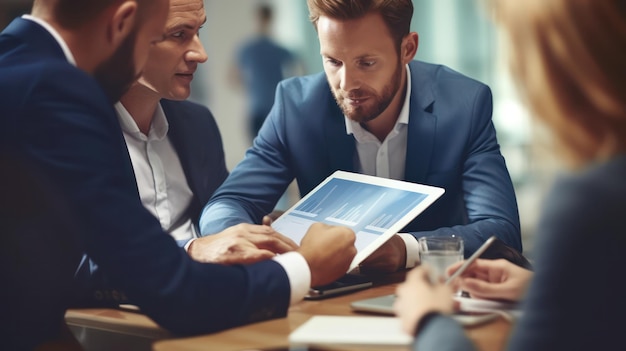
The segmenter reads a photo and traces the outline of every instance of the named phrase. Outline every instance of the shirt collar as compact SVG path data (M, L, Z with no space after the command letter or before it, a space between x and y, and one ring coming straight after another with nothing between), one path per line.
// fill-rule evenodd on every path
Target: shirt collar
M169 129L169 124L166 118L163 110L160 104L158 104L153 117L148 136L146 137L139 129L135 121L125 107L119 102L115 104L116 112L123 132L141 140L145 140L149 139L154 140L161 140L166 137Z
M53 37L57 42L61 48L68 62L76 67L76 62L74 57L72 53L67 44L58 32L48 23L44 20L27 14L22 16L23 19L32 21L38 24L48 31Z
M407 75L407 87L405 96L402 108L400 112L394 128L395 129L401 124L408 124L409 120L409 111L411 91L411 77L409 65L407 63L406 67ZM344 115L346 130L346 134L353 134L357 129L362 131L363 127L357 122L352 120Z

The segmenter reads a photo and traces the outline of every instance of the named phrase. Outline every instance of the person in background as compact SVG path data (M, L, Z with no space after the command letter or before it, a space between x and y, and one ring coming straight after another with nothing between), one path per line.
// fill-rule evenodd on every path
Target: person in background
M255 7L256 35L242 43L236 50L234 63L229 71L231 81L237 86L244 89L247 99L247 131L250 141L253 141L270 111L273 105L275 91L279 82L288 77L301 75L305 72L301 61L292 51L275 41L272 37L272 26L274 22L274 12L272 6L268 4L260 4ZM285 211L290 205L291 199L297 196L295 184L291 184L285 191L275 206L275 211Z
M516 321L507 350L606 350L620 348L624 343L622 318L626 313L621 277L626 266L626 236L623 229L623 217L626 194L626 73L622 64L626 61L626 2L619 0L596 1L592 0L531 0L526 2L502 1L493 2L498 22L506 33L511 45L511 68L522 94L534 114L550 128L571 168L569 173L561 175L548 195L536 235L538 241L534 274L504 261L479 261L463 274L460 284L474 296L522 301L523 316ZM418 268L408 274L407 280L397 288L396 310L406 331L416 335L415 350L471 350L473 346L465 336L461 327L446 315L452 310L451 289L441 284L432 284L425 278L426 270Z
M257 35L247 40L239 46L236 52L235 63L231 69L232 81L243 86L247 94L248 116L248 131L250 140L254 139L258 133L273 104L276 87L280 81L287 77L295 75L302 70L296 56L288 49L277 43L271 36L272 25L274 16L272 7L267 4L259 4L256 8L255 15L257 27Z
M466 256L470 254L493 234L518 252L522 251L517 203L512 183L498 144L492 120L492 99L490 89L485 85L442 66L414 60L418 47L418 34L409 30L414 7L411 0L338 1L308 0L310 18L318 34L324 73L288 79L279 84L273 108L250 149L204 208L200 223L202 235L211 235L237 223L261 223L263 216L270 213L281 195L295 177L302 197L337 169L443 187L446 193L404 229L405 233L394 236L361 265L364 269L388 272L415 266L419 261L416 237L432 235L458 235L464 239Z
M290 304L301 300L310 286L328 283L343 275L355 254L354 233L347 228L317 224L312 227L298 249L254 264L246 265L222 265L199 262L190 257L161 226L160 222L142 204L127 147L113 105L140 75L151 47L164 40L164 28L169 10L169 0L34 0L31 15L15 19L0 35L0 90L4 92L0 99L2 142L2 154L16 155L63 196L77 233L79 243L115 286L120 287L143 312L166 329L179 334L204 333L285 315ZM20 257L25 264L36 261L38 256ZM55 308L62 315L65 307L60 302Z

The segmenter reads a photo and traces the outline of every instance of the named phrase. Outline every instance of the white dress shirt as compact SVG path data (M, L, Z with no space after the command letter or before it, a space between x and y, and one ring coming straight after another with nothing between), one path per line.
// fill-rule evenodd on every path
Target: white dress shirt
M131 159L142 203L160 222L163 229L168 232L177 240L188 240L185 246L186 250L193 239L198 237L198 230L188 212L188 208L194 195L187 182L180 160L167 135L169 125L160 104L156 110L147 136L140 131L135 121L120 102L115 105ZM291 304L302 300L308 291L311 277L309 266L301 254L293 252L277 256L274 258L285 270L289 280L291 289Z
M161 227L178 241L187 241L192 238L198 237L198 231L189 213L189 208L193 198L193 194L189 186L177 153L167 135L169 129L169 125L160 104L155 111L148 135L146 135L140 131L135 121L120 102L115 105L120 124L122 129L132 163L138 188L142 203L161 223Z
M359 173L392 179L403 180L405 173L410 102L411 84L410 66L406 65L407 77L407 87L403 105L395 125L393 129L381 143L376 136L375 136L364 128L358 123L344 116L347 134L353 134L356 141L356 149L359 161L358 166ZM405 233L399 233L399 236L404 240L407 250L407 255L406 268L414 267L419 261L419 255L417 241L412 235Z

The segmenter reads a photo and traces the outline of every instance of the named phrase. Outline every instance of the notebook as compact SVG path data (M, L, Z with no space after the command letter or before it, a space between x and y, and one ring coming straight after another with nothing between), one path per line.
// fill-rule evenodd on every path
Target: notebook
M354 316L313 316L289 335L289 343L293 345L332 346L372 346L376 345L395 346L406 346L411 344L413 337L402 330L400 320L393 317L376 317L368 316L364 317Z
M273 222L272 227L277 231L299 243L312 223L321 222L332 225L342 225L351 228L356 234L356 243L357 253L350 266L348 273L390 238L414 219L444 193L443 188L343 171L336 171Z

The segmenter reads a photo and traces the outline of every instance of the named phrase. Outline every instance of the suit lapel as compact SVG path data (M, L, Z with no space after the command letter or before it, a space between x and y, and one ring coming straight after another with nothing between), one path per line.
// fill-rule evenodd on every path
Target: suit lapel
M200 170L204 168L204 163L207 162L206 155L206 148L200 147L194 147L188 140L198 140L194 135L198 132L189 123L185 123L185 117L179 115L179 110L172 105L176 103L165 100L161 100L161 105L163 109L169 125L168 136L178 156L189 186L194 194L200 194L201 186L198 182L201 178Z
M410 102L410 111L408 129L406 161L405 162L405 180L420 183L425 183L428 172L433 151L436 129L437 118L433 111L434 98L432 85L433 77L428 77L431 73L420 68L419 63L415 62L410 63L411 78L412 84Z

